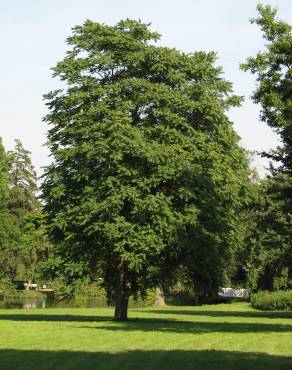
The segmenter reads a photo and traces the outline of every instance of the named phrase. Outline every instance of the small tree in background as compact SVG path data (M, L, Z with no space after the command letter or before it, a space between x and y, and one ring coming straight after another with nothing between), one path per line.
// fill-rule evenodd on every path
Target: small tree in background
M8 169L8 161L6 153L5 153L1 138L0 139L0 208L1 210L6 209L9 192L8 184L9 180Z
M1 139L0 141L0 279L9 277L10 278L14 276L16 271L17 259L15 252L18 246L18 243L20 236L18 227L15 224L13 218L8 210L9 192L9 162L7 154L4 150Z
M1 197L2 195L0 214L0 260L1 264L0 277L4 277L10 279L20 279L28 281L32 281L41 277L42 264L47 260L49 254L50 246L46 234L44 219L39 202L37 198L37 179L36 174L31 162L30 153L24 149L20 141L16 139L14 150L4 153L4 149L0 148L0 175Z
M10 195L8 205L10 211L18 221L17 222L21 225L24 216L27 213L40 208L40 204L37 198L37 176L31 161L30 152L25 149L20 141L21 140L15 140L15 147L13 151L8 152L10 164L9 173L9 181Z
M215 66L216 54L200 52L185 54L174 49L156 46L159 35L140 22L125 20L113 27L88 21L81 26L76 26L67 41L71 48L54 69L54 75L66 83L66 89L52 92L46 96L49 113L44 119L50 126L47 144L54 160L46 170L42 189L51 236L56 244L55 255L60 257L60 268L69 285L85 276L94 279L102 276L109 303L115 304L115 320L126 320L129 295L144 294L147 288L158 286L171 280L173 272L183 265L193 283L200 287L201 294L213 294L229 275L232 257L241 239L238 230L237 212L246 198L246 187L249 171L245 152L238 145L238 138L225 114L225 110L240 103L240 98L233 96L231 84L223 79L221 69Z

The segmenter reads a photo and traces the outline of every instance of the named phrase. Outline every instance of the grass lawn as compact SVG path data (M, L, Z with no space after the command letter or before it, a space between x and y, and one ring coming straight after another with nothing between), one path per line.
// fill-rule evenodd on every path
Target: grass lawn
M263 312L252 309L247 303L235 303L197 307L177 307L133 309L129 312L130 320L126 323L111 322L112 309L60 309L0 310L0 370L92 370L209 370L247 370L252 369L271 370L292 370L292 312Z

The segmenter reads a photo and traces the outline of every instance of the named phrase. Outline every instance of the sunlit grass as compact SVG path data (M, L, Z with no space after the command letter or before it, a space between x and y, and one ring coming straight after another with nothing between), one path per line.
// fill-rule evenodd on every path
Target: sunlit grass
M246 303L192 307L177 307L133 309L129 312L130 321L123 323L112 322L113 309L44 309L22 310L0 310L0 370L51 370L55 369L68 370L82 369L115 370L153 370L180 369L185 370L224 369L278 369L292 369L292 312L263 312L254 310Z

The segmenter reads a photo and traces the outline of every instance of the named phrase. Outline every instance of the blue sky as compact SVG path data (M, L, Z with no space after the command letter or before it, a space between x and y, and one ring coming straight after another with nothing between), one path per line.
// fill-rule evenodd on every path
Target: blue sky
M58 86L58 80L52 79L50 68L63 57L67 48L65 40L74 25L83 23L85 18L104 23L113 24L124 18L140 19L146 22L152 23L152 28L162 34L161 45L171 46L186 52L192 52L197 50L214 51L218 52L218 65L223 66L226 78L234 83L235 94L246 96L241 108L233 109L228 113L242 139L241 144L249 150L267 150L277 145L277 138L269 128L258 120L259 108L249 100L255 85L254 77L239 70L239 63L243 62L247 56L251 56L264 47L264 42L257 27L249 23L249 18L255 16L257 0L249 0L108 0L0 0L0 41L1 47L0 70L1 77L0 92L0 134L7 149L11 149L15 138L20 139L26 148L32 152L32 160L40 175L41 167L49 163L48 150L44 147L46 126L41 120L47 111L41 96ZM263 0L262 3L278 7L280 17L292 24L292 0ZM258 157L253 162L262 176L267 161Z

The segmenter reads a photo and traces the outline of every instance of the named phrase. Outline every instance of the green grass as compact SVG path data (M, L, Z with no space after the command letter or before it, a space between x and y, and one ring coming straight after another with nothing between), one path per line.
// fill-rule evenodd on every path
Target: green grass
M129 313L130 320L126 323L111 322L112 309L68 309L0 310L0 370L6 370L119 370L247 370L251 369L268 370L274 369L281 370L292 370L292 312L263 312L252 309L247 303L231 304L195 307L179 307L132 309Z

